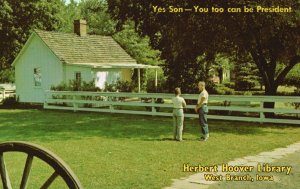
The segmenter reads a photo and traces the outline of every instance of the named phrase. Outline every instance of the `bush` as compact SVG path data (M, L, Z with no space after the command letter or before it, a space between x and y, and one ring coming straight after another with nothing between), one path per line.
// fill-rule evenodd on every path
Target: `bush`
M298 89L295 89L293 95L296 96L300 96L300 88L296 88Z
M117 85L115 84L108 84L106 81L105 83L104 92L117 92L118 88L117 90Z
M63 82L61 83L56 86L51 86L50 90L57 91L69 91L71 88L65 83Z
M239 80L239 78L236 82L235 87L236 89L245 90L250 90L256 86L257 82L252 80Z
M96 91L94 92L99 91L100 91L102 90L98 87L96 87L94 81L87 82L83 81L80 89L82 91Z
M234 93L234 89L227 87L221 84L219 84L218 86L217 84L216 90L217 94L222 95L233 95Z
M246 91L246 93L245 91L243 95L248 96L252 96L252 92L248 91Z
M294 102L293 101L292 106L294 106L295 109L300 109L300 103ZM298 96L300 96L300 88L299 88L295 89L295 90L293 95ZM298 114L297 115L298 117Z
M223 82L223 85L226 87L234 89L235 87L235 83L233 82Z
M211 94L218 94L217 87L217 85L211 81L208 81L207 80L206 85L205 87L207 91Z
M285 84L289 85L290 86L294 86L298 88L300 88L300 64L299 64L295 66L294 67L287 75L285 79Z
M120 81L120 80L116 83L116 87L119 92L132 92L132 91L134 87L131 82L127 81Z
M83 81L82 83L77 82L79 81L74 80L70 80L68 84L67 84L63 82L59 84L56 86L51 86L51 88L49 89L56 91L96 91L101 91L101 89L95 86L94 81L87 82Z

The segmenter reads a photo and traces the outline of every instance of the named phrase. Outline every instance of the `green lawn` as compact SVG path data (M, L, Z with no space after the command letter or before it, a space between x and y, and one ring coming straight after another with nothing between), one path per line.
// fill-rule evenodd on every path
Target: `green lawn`
M10 141L14 140L29 141L44 146L58 155L72 168L84 187L88 189L109 188L113 189L122 188L161 188L172 184L172 179L187 176L191 173L182 172L183 163L210 165L225 163L239 157L257 154L262 151L267 151L293 143L300 140L300 128L281 125L273 125L250 123L215 121L209 121L210 125L211 137L207 142L198 141L199 135L199 129L197 119L185 119L184 142L178 142L172 141L172 118L115 114L69 112L59 111L29 110L2 110L0 112L0 141ZM13 183L13 188L17 188L21 175L26 157L22 154L14 153L7 153L5 157L11 179ZM53 172L41 162L34 161L28 188L38 188L43 180ZM63 188L62 182L58 181L52 188Z

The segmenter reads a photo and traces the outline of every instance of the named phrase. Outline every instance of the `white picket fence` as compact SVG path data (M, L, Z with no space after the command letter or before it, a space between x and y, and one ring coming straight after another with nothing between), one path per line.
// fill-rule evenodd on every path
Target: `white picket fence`
M0 103L6 98L11 97L15 97L16 93L15 94L15 90L7 90L0 88Z
M54 109L78 111L105 112L115 113L136 114L158 116L172 116L172 106L171 99L174 95L173 94L153 93L126 93L94 92L46 91L45 96L44 109ZM300 125L300 118L299 120L300 111L299 107L300 103L300 97L280 96L246 96L224 95L210 95L208 106L210 112L207 119L255 122L266 123L277 123L296 124ZM198 115L193 111L199 94L183 94L182 96L185 98L188 104L185 113L185 117L197 117ZM264 108L263 106L264 102L275 102L275 108ZM264 113L266 112L274 112L278 118L265 118ZM162 98L165 103L160 103Z

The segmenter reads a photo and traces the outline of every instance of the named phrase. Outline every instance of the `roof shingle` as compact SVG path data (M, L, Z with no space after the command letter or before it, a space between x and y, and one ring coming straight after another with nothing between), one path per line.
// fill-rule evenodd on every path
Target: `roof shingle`
M97 64L136 64L136 61L127 54L113 38L109 36L91 35L83 36L79 36L73 33L68 33L52 32L39 30L35 30L35 32L46 44L62 62L70 64L92 64L90 63Z

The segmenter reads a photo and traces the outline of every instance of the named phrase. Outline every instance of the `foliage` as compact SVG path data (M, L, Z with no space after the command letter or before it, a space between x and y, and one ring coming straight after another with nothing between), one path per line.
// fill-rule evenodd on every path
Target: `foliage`
M300 65L296 65L298 66L295 66L287 76L285 82L286 84L290 86L294 86L298 88L299 90L300 86Z
M292 106L296 109L300 109L300 103L298 102L292 102ZM295 89L293 96L294 94L294 96L298 96L299 98L300 94L300 88L296 88L298 89ZM299 114L297 114L297 117L299 117Z
M6 0L1 0L0 3L0 60L5 59L6 64L10 65L28 38L30 34L33 29L54 30L60 27L61 21L58 15L64 3L60 0L45 1L43 0L20 0L16 1Z
M127 81L119 81L121 80L117 81L116 88L117 88L119 92L132 92L133 88L134 88L131 82Z
M101 89L95 86L95 82L93 81L88 82L84 81L83 81L81 85L81 86L80 90L83 91L101 91Z
M235 89L238 90L250 90L252 89L259 84L260 77L258 76L259 74L259 72L255 64L251 62L243 61L242 61L237 64L236 65L234 70L235 76Z
M116 83L110 84L106 82L105 83L104 92L117 92L118 89L117 88Z
M234 89L227 87L221 84L220 84L216 86L216 90L215 88L217 94L222 95L233 95L234 93Z
M107 92L132 92L135 88L135 84L131 82L127 81L123 81L119 80L115 83L111 84L105 83L105 86L104 91Z
M167 92L166 89L166 79L165 77L162 69L157 69L157 89L155 86L155 70L147 70L147 80L146 91L150 93L163 93Z
M229 81L221 83L226 87L234 89L233 88L235 87L235 83L233 82L227 82Z
M211 69L215 71L217 74L220 80L220 83L227 82L229 81L227 80L224 81L223 75L224 71L228 70L232 70L234 66L231 60L225 55L217 54L214 62L212 66L211 64Z
M73 80L69 80L69 82L68 84L64 82L61 83L55 86L51 86L51 88L49 89L56 91L99 91L101 90L97 87L95 87L94 81L87 82L83 81L82 83L77 82L79 81Z
M149 38L147 37L140 37L134 30L133 24L129 22L124 25L122 30L113 36L116 41L134 58L136 59L138 63L152 65L159 65L163 63L164 62L159 59L160 53L158 50L153 50L149 45Z
M94 81L87 82L83 81L82 83L79 83L75 80L70 80L69 83L67 83L63 82L55 86L51 86L51 90L58 91L92 91L96 92L98 91L102 91L100 88L96 87ZM109 85L106 81L103 91L108 92L132 92L132 91L134 87L132 83L128 81L122 81L118 80L116 83L110 84Z
M295 3L294 0L278 0L272 1L271 5L281 5L290 6L294 11L288 14L266 13L244 14L217 13L211 14L195 14L181 13L175 14L161 13L157 13L150 11L152 6L165 7L169 5L181 7L192 7L196 4L200 7L254 7L258 6L270 7L270 2L265 0L259 2L252 0L246 2L241 0L217 1L198 1L184 0L175 2L172 0L158 1L147 0L143 1L133 0L124 1L114 0L108 0L109 8L111 13L121 26L126 20L133 20L137 29L141 34L149 36L152 46L162 51L161 57L166 60L165 71L170 85L184 82L184 86L191 88L190 84L194 83L202 77L206 80L206 71L215 60L215 56L221 53L230 57L235 57L242 58L250 56L254 63L256 64L265 86L265 92L268 96L276 94L277 88L283 81L287 74L296 64L300 62L300 40L299 3ZM197 60L199 56L205 56L205 66L204 70L198 63ZM276 66L281 63L285 65L283 69L276 73Z
M11 68L5 68L7 69L3 69L1 70L0 68L0 83L13 83L14 81L14 70Z
M111 19L109 14L107 12L107 2L103 0L87 0L83 1L79 4L81 12L81 18L85 19L87 21L89 28L89 34L106 35L111 35L116 32L115 31L115 22Z
M133 24L129 22L124 25L122 30L113 36L116 41L126 50L128 54L134 58L137 62L137 63L149 65L162 65L163 61L159 58L160 54L161 53L157 50L153 50L149 45L149 38L147 37L141 37L134 31ZM141 82L141 88L144 89L146 88L146 71L142 69L140 70ZM138 81L138 74L137 70L134 70L134 73L132 78L133 82L137 85Z
M64 82L61 82L61 83L55 86L56 85L51 86L50 90L57 91L69 91L70 89L68 85Z
M58 31L63 32L69 33L73 33L74 32L73 29L74 28L73 25L74 20L82 19L81 18L81 9L76 1L72 0L70 0L70 3L64 6L62 11L59 14L60 19L61 17L62 23L60 28L58 28Z

